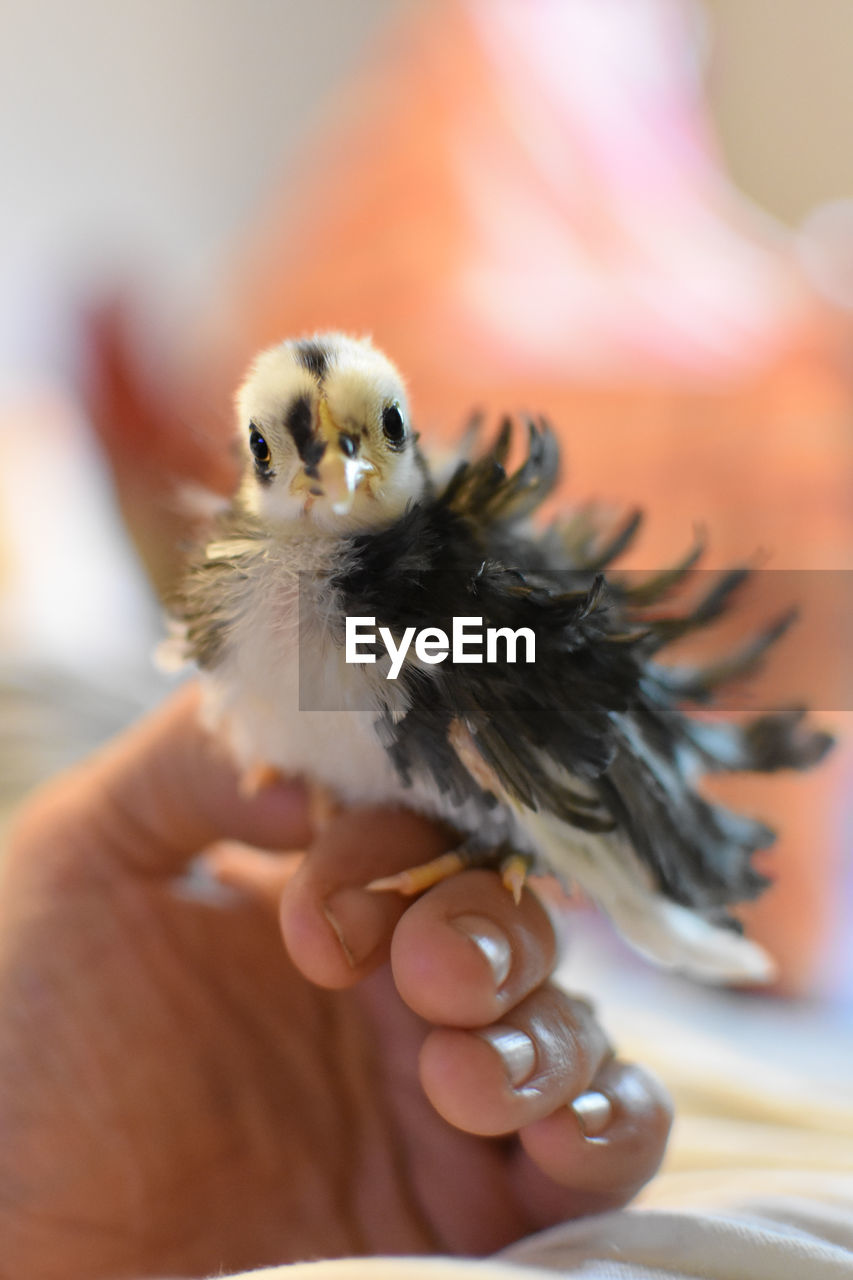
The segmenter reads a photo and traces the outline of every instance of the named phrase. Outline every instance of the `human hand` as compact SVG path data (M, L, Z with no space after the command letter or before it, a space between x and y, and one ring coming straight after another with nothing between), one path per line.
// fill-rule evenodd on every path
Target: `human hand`
M250 801L241 798L231 764L197 724L197 689L188 685L151 717L33 798L16 824L0 883L0 1235L7 1274L61 1280L202 1274L312 1256L407 1252L486 1253L552 1221L624 1203L655 1170L664 1148L670 1112L658 1086L643 1071L615 1060L588 1006L549 984L556 946L548 916L529 891L517 909L492 872L470 870L410 903L360 888L370 878L431 857L447 845L447 836L410 813L345 812L318 835L307 859L276 863L293 870L281 899L280 924L263 899L219 887L208 893L180 876L193 854L227 838L265 849L300 849L309 841L307 801L300 787L282 783ZM588 1139L568 1102L599 1089L611 1102L601 1135ZM523 1079L514 1088L494 1044L500 1027L515 1029L513 1063Z

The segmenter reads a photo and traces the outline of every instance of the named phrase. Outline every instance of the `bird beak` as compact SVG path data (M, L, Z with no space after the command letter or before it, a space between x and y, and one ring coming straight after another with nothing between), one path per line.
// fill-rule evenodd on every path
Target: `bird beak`
M318 483L330 501L333 511L338 515L345 515L350 511L357 491L367 477L375 473L375 466L360 455L359 441L341 430L333 418L325 401L321 400L318 407L318 434L326 447L317 468Z

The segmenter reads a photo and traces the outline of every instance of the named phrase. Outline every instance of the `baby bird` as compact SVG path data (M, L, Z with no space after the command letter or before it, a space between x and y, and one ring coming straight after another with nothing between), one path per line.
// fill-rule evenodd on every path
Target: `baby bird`
M555 484L559 460L556 440L545 422L527 423L527 456L517 470L507 470L513 425L507 419L492 446L479 457L463 456L442 482L430 472L413 430L403 381L392 363L367 340L332 333L281 343L258 356L237 396L237 426L245 464L241 487L192 561L173 611L172 651L200 668L205 721L226 739L250 788L277 774L307 776L345 803L405 806L448 823L460 833L456 852L370 887L412 893L468 864L494 864L517 895L528 869L552 873L597 901L633 945L652 959L707 980L761 980L772 971L767 955L741 932L726 908L758 894L767 882L751 858L774 839L770 828L703 798L696 785L704 772L806 768L822 758L832 739L806 726L800 708L766 715L741 726L700 717L685 708L710 701L719 685L750 670L792 619L779 619L737 653L701 669L663 665L656 656L667 643L718 618L746 570L722 574L703 598L681 615L653 609L686 577L701 552L696 547L675 567L636 584L603 572L636 532L637 515L608 538L584 512L541 528L529 519ZM495 636L491 663L480 660L469 628L479 622ZM440 640L461 625L464 644L450 653ZM360 620L358 660L354 661L347 620ZM527 663L517 662L520 639L528 640Z

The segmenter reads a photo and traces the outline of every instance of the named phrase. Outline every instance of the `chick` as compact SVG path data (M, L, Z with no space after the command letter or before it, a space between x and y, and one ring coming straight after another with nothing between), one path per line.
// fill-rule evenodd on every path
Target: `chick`
M681 615L652 610L694 566L698 547L674 568L636 585L603 571L633 538L637 515L609 538L581 514L539 529L529 519L557 481L557 444L546 423L528 423L527 457L515 471L506 470L513 425L506 421L492 447L477 458L464 457L442 483L433 478L413 432L403 380L391 362L367 340L331 333L277 345L258 356L237 396L238 435L245 462L242 485L191 564L173 611L173 648L200 668L206 722L226 739L249 787L276 773L300 774L325 787L342 803L402 805L447 822L460 833L456 853L371 886L379 891L414 892L468 864L496 864L517 894L528 869L551 872L596 900L635 947L658 962L708 980L761 980L772 971L766 953L743 936L727 907L757 895L768 881L752 865L752 854L773 842L770 828L703 798L696 785L704 772L810 767L826 753L831 738L804 725L801 709L770 714L740 726L690 715L685 706L710 701L719 685L750 670L792 619L780 618L738 653L702 669L666 666L656 656L668 642L717 619L747 572L724 573L701 600ZM479 620L504 642L503 660L478 661L470 647L438 657L437 634L450 636L460 619ZM534 661L512 661L510 636L527 631L536 639ZM358 661L348 661L348 620L358 620L369 640Z

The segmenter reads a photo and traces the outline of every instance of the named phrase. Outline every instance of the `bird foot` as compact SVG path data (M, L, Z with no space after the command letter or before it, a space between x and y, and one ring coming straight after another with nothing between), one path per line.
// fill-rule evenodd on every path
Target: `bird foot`
M415 896L469 867L483 862L482 850L477 851L478 855L475 859L470 849L463 845L459 849L445 853L430 861L389 876L373 880L366 887L371 892L397 892L405 896ZM502 882L518 906L530 867L530 859L521 854L510 854L500 862L499 867Z
M457 852L453 851L441 855L430 861L390 876L375 879L366 886L368 890L374 892L397 892L405 896L414 896L463 870L466 865L465 859Z

